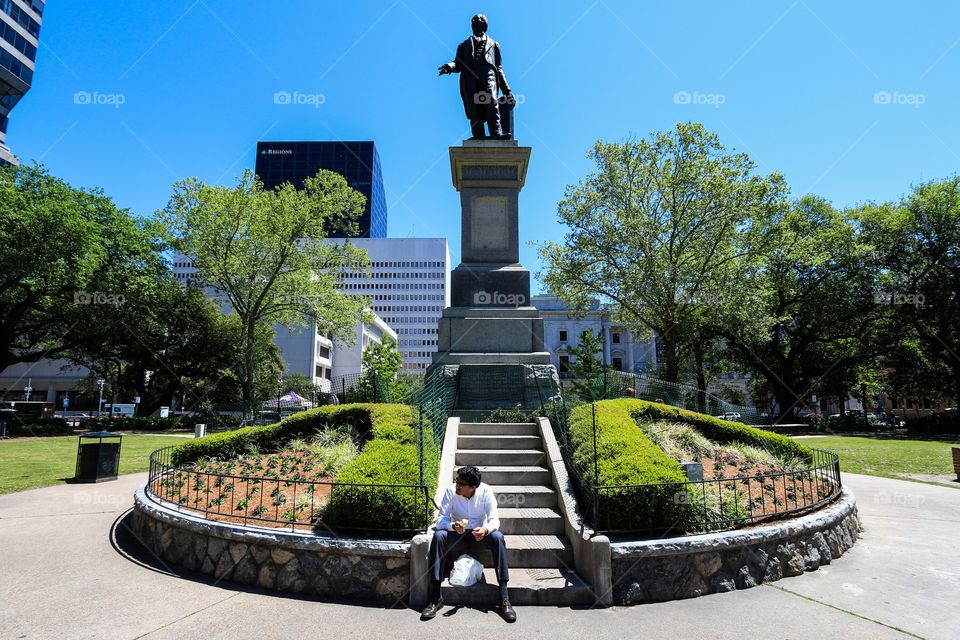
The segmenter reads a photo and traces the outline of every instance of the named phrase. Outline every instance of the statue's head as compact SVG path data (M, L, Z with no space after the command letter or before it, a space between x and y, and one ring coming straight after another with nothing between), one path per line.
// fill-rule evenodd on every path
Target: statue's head
M488 29L488 22L487 17L483 14L477 14L472 19L472 32L477 37L484 35Z

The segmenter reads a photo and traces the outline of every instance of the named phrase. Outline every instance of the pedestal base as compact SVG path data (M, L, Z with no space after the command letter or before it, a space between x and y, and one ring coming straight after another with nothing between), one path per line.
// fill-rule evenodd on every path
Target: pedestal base
M530 303L530 272L520 264L498 265L472 264L461 264L451 272L451 303L453 307L506 308L527 307Z
M550 361L544 343L544 326L538 310L532 307L504 308L469 307L451 307L444 310L438 326L438 350L434 355L434 363L457 364L449 357L458 354L467 354L500 357L498 362L531 363L542 363L544 353Z

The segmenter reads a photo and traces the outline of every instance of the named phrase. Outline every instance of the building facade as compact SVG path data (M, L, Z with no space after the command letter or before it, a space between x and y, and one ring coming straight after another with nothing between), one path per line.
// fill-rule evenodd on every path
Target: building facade
M582 334L588 331L605 338L602 356L603 363L616 370L637 373L654 372L657 366L656 336L646 339L639 339L627 328L613 321L611 308L595 302L583 316L574 316L558 298L551 296L534 296L531 304L539 310L544 321L544 343L551 356L551 361L562 377L570 375L572 362L576 360L570 351L578 346Z
M437 328L444 308L450 304L450 255L446 238L353 238L348 239L330 239L336 243L348 242L367 252L371 267L369 273L347 273L338 285L346 293L363 296L368 299L370 309L394 332L403 361L402 373L423 373L432 362L432 355L437 349ZM177 253L173 259L173 271L176 279L185 285L197 273L190 258ZM288 363L292 361L281 343L286 338L281 338L286 329L278 327L278 342ZM321 366L334 368L333 376L339 375L337 366L317 361ZM330 348L336 347L330 340L322 337Z
M7 401L29 400L48 403L58 410L62 409L64 397L72 398L71 391L91 374L88 368L61 359L42 359L36 362L20 363L8 367L0 372L0 400Z
M347 240L338 239L333 242L350 242L367 252L371 265L369 274L348 274L339 284L344 292L367 297L372 310L396 331L399 350L403 358L402 373L423 373L430 365L438 343L437 329L444 308L450 305L450 255L446 238L359 238Z
M0 164L19 164L19 160L9 149L6 144L6 134L11 111L31 87L35 68L35 62L39 41L39 36L45 0L0 0Z
M324 392L339 391L331 386L333 381L362 373L362 355L365 348L373 344L380 344L387 339L397 340L397 333L375 314L369 322L358 321L351 341L330 337L319 332L313 323L307 327L292 330L280 325L275 327L277 332L275 343L280 350L287 367L284 375L300 374L311 380Z
M313 176L322 168L342 174L352 188L362 193L366 198L366 205L362 216L358 222L359 234L355 237L374 238L385 238L387 233L387 208L380 159L374 143L369 141L353 142L325 141L305 142L258 142L255 172L268 190L287 182L297 188L301 187L305 178ZM339 230L329 229L328 237L346 237L345 233Z

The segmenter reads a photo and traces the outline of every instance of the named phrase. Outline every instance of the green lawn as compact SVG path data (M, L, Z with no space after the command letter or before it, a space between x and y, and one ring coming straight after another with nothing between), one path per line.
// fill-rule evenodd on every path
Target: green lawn
M847 436L827 436L829 437L803 438L805 444L837 453L840 457L841 471L900 479L913 479L906 474L931 474L954 475L951 447L960 447L960 444L938 441L895 439L887 439Z
M0 440L0 494L8 493L52 485L73 477L75 473L78 438L74 436L27 438ZM120 474L125 474L146 471L149 466L149 455L153 450L183 442L180 438L147 434L123 435L121 446Z

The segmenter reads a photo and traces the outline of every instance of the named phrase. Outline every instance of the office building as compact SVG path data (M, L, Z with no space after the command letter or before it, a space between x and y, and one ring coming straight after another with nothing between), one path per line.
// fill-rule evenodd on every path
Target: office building
M347 293L362 295L368 298L371 309L397 332L398 347L403 359L402 373L424 373L431 363L433 354L437 349L437 328L444 308L450 305L450 256L446 238L359 238L347 240L339 239L334 242L349 242L367 252L371 265L369 274L347 274L339 285Z
M373 142L344 142L332 141L306 142L259 142L257 148L256 173L267 189L273 189L284 183L289 183L297 188L301 187L305 178L313 176L321 169L331 170L344 176L350 186L366 197L365 209L358 222L359 232L355 237L370 238L385 238L387 231L387 211L382 172L378 152ZM344 232L330 229L328 233L329 237L347 237Z
M6 144L6 134L11 111L30 88L32 83L45 0L0 0L0 165L9 164L19 164L19 160L9 149Z

